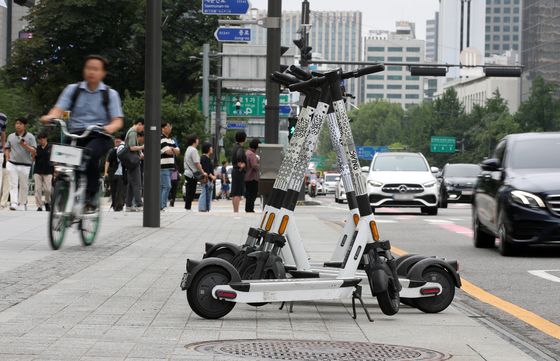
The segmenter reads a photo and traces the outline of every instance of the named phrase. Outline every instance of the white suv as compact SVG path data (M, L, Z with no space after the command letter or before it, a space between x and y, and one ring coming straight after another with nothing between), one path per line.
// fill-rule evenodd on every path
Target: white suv
M422 212L431 215L437 215L439 198L438 183L433 173L440 171L435 167L430 168L427 161L421 153L388 152L376 153L372 161L367 179L369 198L373 209L380 207L420 207Z

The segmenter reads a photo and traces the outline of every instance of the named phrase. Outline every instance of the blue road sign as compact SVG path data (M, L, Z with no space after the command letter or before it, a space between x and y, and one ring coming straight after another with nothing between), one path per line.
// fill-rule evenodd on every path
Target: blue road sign
M247 124L243 122L229 122L228 120L227 125L227 129L233 129L242 130L246 128Z
M214 35L217 40L221 42L251 42L251 28L227 27L221 27L216 30Z
M289 116L292 110L291 106L289 105L280 105L279 108L279 112L281 116Z
M249 0L202 0L202 13L208 15L242 15L247 13L249 8Z
M386 146L381 146L377 147L373 146L356 146L356 149L358 156L359 159L370 160L372 160L376 152L384 152L388 151L388 147Z

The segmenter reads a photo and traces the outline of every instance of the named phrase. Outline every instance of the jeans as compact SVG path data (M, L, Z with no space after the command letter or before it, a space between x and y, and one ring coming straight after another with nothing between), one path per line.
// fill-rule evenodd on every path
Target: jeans
M10 193L10 202L13 204L23 205L27 205L27 200L29 188L29 176L31 167L23 165L16 165L10 162L7 162L6 167L9 173Z
M246 181L245 184L245 211L248 212L254 212L254 206L258 191L258 181L254 180L256 181Z
M190 210L192 205L192 202L194 198L196 192L197 180L194 178L192 178L185 176L185 192L184 196L185 204L185 209Z
M211 182L207 182L207 183L202 185L202 191L199 200L199 207L198 205L199 212L205 212L210 211L213 194L213 183Z
M166 208L167 206L167 202L171 188L171 177L172 169L161 169L160 172L160 210Z
M127 178L128 182L127 186L126 205L128 207L141 207L143 204L141 195L142 191L141 176L141 170L139 165L133 169L127 169Z

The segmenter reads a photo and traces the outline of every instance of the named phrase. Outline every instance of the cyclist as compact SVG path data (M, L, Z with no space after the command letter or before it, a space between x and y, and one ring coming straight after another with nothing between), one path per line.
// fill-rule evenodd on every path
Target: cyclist
M90 125L102 125L106 134L113 134L123 127L123 114L120 97L117 91L108 87L103 81L107 74L108 60L99 55L90 55L85 58L83 73L84 81L76 84L68 85L61 94L55 106L40 120L45 124L57 118L62 118L65 111L69 111L69 129L71 133L80 134ZM84 212L88 213L95 212L97 208L96 195L99 189L99 184L101 160L108 152L112 145L110 137L101 133L91 133L87 138L79 139L77 145L88 150L89 159L85 171L87 178L86 199Z

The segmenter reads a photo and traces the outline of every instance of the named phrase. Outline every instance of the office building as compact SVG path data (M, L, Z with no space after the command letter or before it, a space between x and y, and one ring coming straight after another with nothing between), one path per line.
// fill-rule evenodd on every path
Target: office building
M438 57L437 58L438 50L438 31L439 13L436 11L434 19L428 19L426 22L426 52L425 57L427 62L436 62Z
M542 76L545 80L553 82L560 86L560 1L530 0L524 0L522 14L522 30L523 38L521 58L526 77L531 80L538 76ZM523 93L524 99L529 91L524 88Z
M333 61L361 61L362 37L362 13L358 11L311 11L310 15L309 44L313 49L313 53L319 53L324 60ZM295 47L292 41L300 38L301 20L301 11L286 11L282 13L281 36L282 46ZM252 24L253 39L250 44L255 45L266 45L266 29ZM360 92L359 81L352 79L347 82L347 91L360 99ZM255 14L249 14L248 17L266 18L266 12L260 11ZM353 66L343 66L344 69L351 69Z
M27 22L22 18L27 15L29 11L29 8L23 7L13 3L12 12L12 32L11 37L13 41L19 38L20 34L25 28L27 26ZM0 6L0 67L3 67L6 63L7 34L7 9Z
M365 39L365 60L372 62L399 63L419 63L424 62L425 54L425 42L415 38L414 24L407 22L397 22L395 32L374 31ZM394 65L386 65L386 72L370 75L365 78L365 101L384 100L401 104L405 108L423 101L424 95L423 77L411 76L406 66Z
M490 57L493 55L500 55L509 50L519 51L521 47L521 0L486 0L485 51L485 57Z

